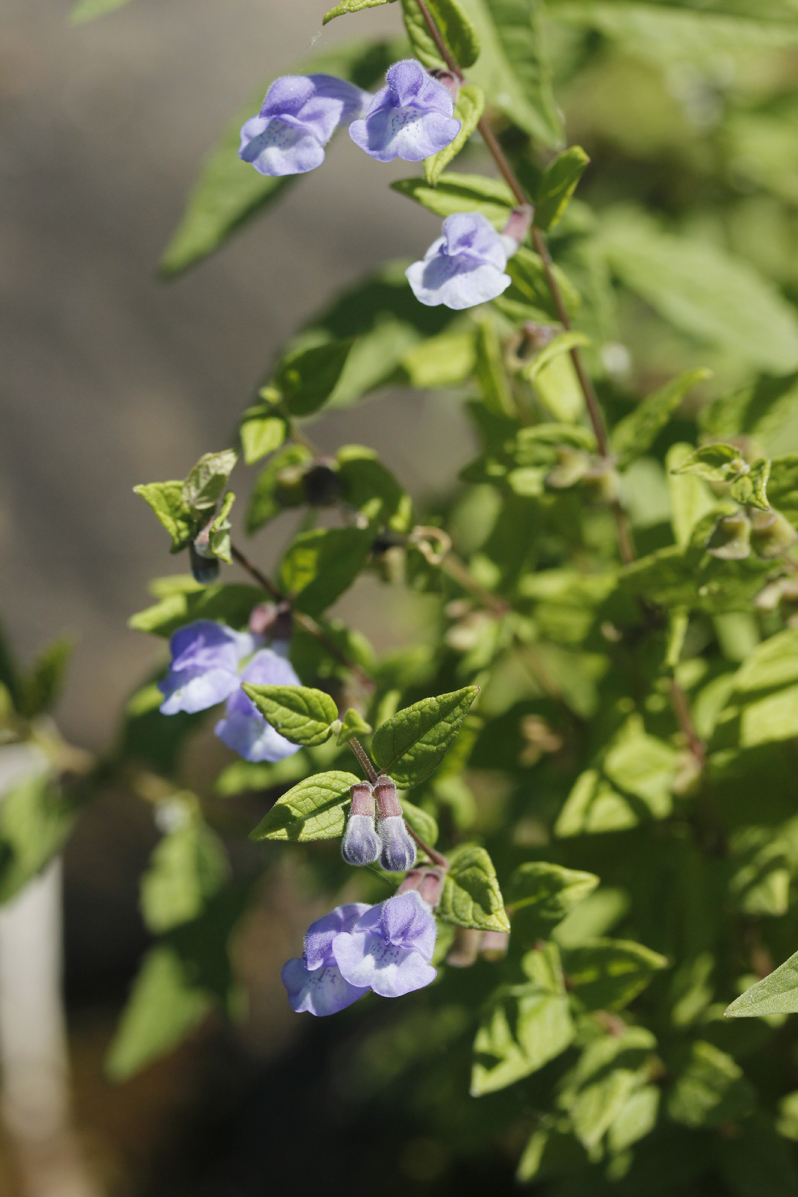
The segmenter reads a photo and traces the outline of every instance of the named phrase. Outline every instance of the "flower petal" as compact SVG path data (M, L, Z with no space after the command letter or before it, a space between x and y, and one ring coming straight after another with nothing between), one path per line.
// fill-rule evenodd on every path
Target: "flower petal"
M308 971L302 960L295 958L287 962L282 969L281 978L287 991L289 1003L296 1012L308 1012L316 1016L326 1016L336 1013L354 1003L369 991L366 987L355 987L346 981L335 966L323 967Z
M235 672L224 669L194 670L183 669L178 671L172 670L158 683L158 687L166 697L160 707L161 712L166 715L171 715L181 712L195 713L209 708L223 701L236 691L240 682Z
M316 969L323 965L327 966L335 963L331 950L332 941L338 933L349 931L371 907L364 903L350 903L337 907L333 911L312 923L306 932L304 956L308 968Z
M468 258L450 258L440 255L429 260L413 263L406 271L406 276L417 299L426 306L435 306L443 304L453 310L462 310L488 301L500 295L511 283L510 276L490 265L476 265Z
M252 708L252 714L231 707L241 700L250 703L242 691L238 691L229 698L226 717L218 722L215 727L215 733L227 746L247 760L254 762L276 762L299 751L300 746L293 744L271 727L261 715Z
M325 157L323 146L315 136L304 129L289 124L274 116L265 129L245 145L244 125L242 129L242 147L239 151L239 157L252 164L260 174L277 177L308 172L321 164Z
M332 950L342 976L353 985L372 988L374 992L386 997L397 997L430 984L437 974L436 970L425 962L418 952L389 943L368 931L355 929L351 932L338 934L333 941Z

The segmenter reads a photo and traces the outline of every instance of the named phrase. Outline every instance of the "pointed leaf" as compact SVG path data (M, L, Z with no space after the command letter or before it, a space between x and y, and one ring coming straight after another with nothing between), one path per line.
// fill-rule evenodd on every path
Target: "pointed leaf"
M237 453L231 449L216 453L210 453L203 455L192 469L183 483L182 493L184 502L194 511L203 512L212 510L220 499L227 483L228 478L237 461Z
M749 469L736 446L722 443L714 443L697 449L672 472L679 474L690 473L714 483L730 483Z
M274 385L281 392L285 405L292 416L307 416L319 410L330 397L340 378L353 344L352 340L334 341L312 348L290 352L280 363L275 374Z
M38 655L30 672L21 678L17 709L24 718L32 718L49 710L54 704L59 696L64 683L66 671L74 646L72 641L65 637L61 637L48 646Z
M392 189L416 201L429 210L444 218L455 213L477 211L486 216L498 230L504 227L516 202L512 192L503 180L477 175L461 175L454 172L448 172L439 178L435 187L417 177L395 181L391 185Z
M668 965L667 958L641 945L627 940L598 939L590 943L565 951L563 956L564 968L569 987L579 1007L587 1011L602 1010L620 1010L636 997L652 979L655 973Z
M324 743L332 733L332 723L339 717L336 704L330 695L320 690L301 686L259 685L244 683L242 689L271 726L292 743L308 747Z
M621 420L612 431L612 449L619 457L621 466L628 464L637 457L642 456L651 447L659 433L667 424L689 390L698 383L710 377L710 371L697 369L682 374L642 401L635 410Z
M794 1013L798 1012L798 951L762 980L751 987L729 1005L725 1012L725 1017L764 1017L770 1015Z
M183 497L183 482L177 480L158 483L144 484L134 487L134 493L138 494L146 501L170 536L172 543L170 552L175 553L186 547L198 532L198 521Z
M354 737L359 737L370 735L373 729L369 723L353 708L348 708L343 716L337 738L337 745L345 745Z
M487 850L477 845L459 845L449 856L451 867L445 878L444 889L437 911L439 919L463 927L489 931L509 932L510 928L493 864Z
M730 492L731 498L742 505L754 507L761 510L769 510L770 506L768 501L767 488L771 463L766 459L759 459L750 466L750 471L737 478L731 485Z
M363 10L367 8L380 6L394 0L342 0L337 5L326 13L323 18L323 25L325 25L330 21L339 16Z
M280 584L283 590L293 597L295 607L306 614L320 615L338 599L354 582L367 560L375 534L367 529L345 528L341 529L319 529L298 535L286 553L280 567Z
M557 156L546 168L536 194L534 218L535 225L543 231L549 231L559 222L569 202L590 159L582 147L574 145Z
M476 29L459 0L427 0L427 7L443 40L461 67L470 67L480 54L480 45ZM415 0L401 0L405 25L415 56L429 69L448 68Z
M218 892L229 876L229 867L224 847L214 832L200 818L190 818L186 823L163 837L154 849L148 869L141 878L141 909L147 927L156 934L194 919L200 915L208 899Z
M264 402L247 409L243 415L239 429L245 464L252 464L281 447L290 431L289 423L272 402Z
M350 788L360 780L355 774L335 770L314 775L297 784L279 799L250 835L251 839L287 840L303 842L314 840L336 838L342 835L346 824L345 808L350 800Z
M435 770L459 731L465 717L479 692L479 687L471 686L454 692L423 700L403 709L376 730L372 743L372 755L380 770L389 774L401 788L419 784Z
M523 908L532 908L534 914L542 923L552 925L561 921L574 907L591 893L599 883L599 878L593 874L566 868L562 866L545 862L529 862L519 866L512 875L506 889L507 905L514 912Z

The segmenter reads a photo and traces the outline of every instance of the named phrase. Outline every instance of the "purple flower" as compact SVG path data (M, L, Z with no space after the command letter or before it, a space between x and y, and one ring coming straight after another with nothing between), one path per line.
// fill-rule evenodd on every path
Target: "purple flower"
M225 718L216 723L215 734L229 747L249 761L277 761L299 751L299 747L280 735L261 715L240 687L241 682L271 685L301 685L300 681L290 663L282 653L273 647L261 650L254 655L236 680L237 686L228 699Z
M500 235L482 213L456 213L443 221L443 235L430 246L423 260L413 263L405 272L416 299L428 306L444 304L451 309L460 310L494 299L510 285L510 276L504 272L508 258L519 245L513 238Z
M339 125L348 123L363 112L371 99L370 94L343 80L323 73L306 76L287 76L279 78L270 86L259 114L249 119L241 129L240 159L252 164L259 173L270 176L281 176L306 172L319 166L325 158L324 148Z
M371 909L367 904L355 903L338 907L329 914L312 924L306 933L304 957L290 960L283 967L281 977L287 991L289 1003L296 1012L308 1012L317 1016L325 1016L346 1008L368 992L368 987L358 987L347 982L341 975L332 952L333 941L339 933L347 931L357 923L361 916Z
M387 85L374 96L363 118L354 120L350 126L350 135L353 141L375 159L387 163L398 157L407 161L420 161L436 153L451 143L460 131L461 122L453 118L453 101L448 89L428 74L416 59L406 59L395 64L386 72Z
M224 625L208 620L200 620L180 629L170 639L172 660L168 674L157 684L165 697L160 709L164 714L171 715L181 711L198 712L223 701L239 687L238 669L241 660L252 653L259 641L248 633L239 633Z
M397 997L428 985L437 975L436 969L429 964L434 948L436 936L436 924L430 908L414 889L395 896L363 913L352 927L337 933L332 941L332 952L343 979L353 986L370 988L383 997Z

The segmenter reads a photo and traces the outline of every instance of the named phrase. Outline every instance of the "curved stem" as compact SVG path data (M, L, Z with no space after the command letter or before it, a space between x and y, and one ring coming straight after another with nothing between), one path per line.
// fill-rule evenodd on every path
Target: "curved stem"
M357 758L370 784L374 785L377 781L378 777L377 771L368 755L356 737L353 737L348 740L348 745Z

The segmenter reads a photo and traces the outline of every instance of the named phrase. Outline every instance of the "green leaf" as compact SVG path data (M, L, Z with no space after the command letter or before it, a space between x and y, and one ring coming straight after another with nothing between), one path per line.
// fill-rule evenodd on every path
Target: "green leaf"
M512 874L506 890L508 907L512 913L524 908L529 908L542 925L552 925L560 922L574 907L591 893L599 883L599 878L593 874L570 869L554 864L535 861L520 865Z
M130 0L77 0L69 15L69 23L74 25L84 23L122 7Z
M570 1014L556 945L549 943L544 948L525 957L526 969L531 978L528 984L499 988L482 1017L474 1043L474 1061L471 1083L471 1095L479 1096L500 1090L535 1072L557 1056L573 1041L575 1030Z
M259 685L244 683L242 688L269 724L290 742L308 747L324 743L332 733L332 723L338 719L337 707L330 695L320 690L301 686L275 685Z
M273 403L264 402L247 409L243 414L239 430L245 464L252 464L281 447L290 432L290 424Z
M475 85L466 84L460 87L454 109L453 117L461 122L460 130L452 142L437 153L424 161L425 180L430 186L434 187L446 166L457 156L476 129L485 109L485 95L481 88Z
M493 864L487 851L478 845L467 844L456 847L449 855L451 867L445 878L443 893L437 911L439 919L455 925L479 930L509 932L510 928Z
M262 86L238 112L226 127L217 145L207 157L188 198L184 214L161 260L161 272L168 277L179 274L215 251L235 232L270 205L299 180L301 176L270 177L259 174L251 165L238 159L240 128L244 122L260 109L266 86ZM292 74L331 73L367 90L381 79L390 65L403 55L402 46L394 42L361 41L332 47L327 52L311 57L285 73Z
M183 483L182 492L183 501L193 512L209 512L215 508L226 486L228 478L237 461L237 453L231 449L216 453L210 453L203 455L192 469Z
M590 1041L584 1049L576 1066L561 1082L558 1105L569 1113L574 1132L587 1151L595 1151L604 1135L621 1112L633 1091L644 1083L656 1041L650 1031L642 1027L627 1027L619 1035L604 1035Z
M677 546L662 549L623 569L619 576L622 589L630 594L639 596L667 610L696 610L712 614L748 610L755 596L763 587L766 573L774 567L772 562L758 561L752 557L741 561L719 560L705 553L705 546L718 512L698 524L693 533L694 545L686 551Z
M455 387L465 382L474 372L476 364L474 329L445 333L421 341L407 352L402 359L402 367L406 373L411 386L422 389Z
M199 529L197 519L183 498L183 481L168 481L160 483L144 484L134 487L134 493L138 494L146 501L170 536L172 543L170 552L175 553L186 547L196 535Z
M439 835L438 825L435 818L425 810L409 802L405 797L400 799L404 817L407 823L426 844L433 848L436 843Z
M697 449L673 471L680 474L690 473L714 483L730 483L749 469L736 446L722 443L714 443Z
M792 374L781 378L761 377L749 386L728 396L721 396L699 413L699 423L702 430L710 438L723 440L738 436L747 436L767 442L778 433L794 409L798 375Z
M515 311L523 317L559 321L559 315L547 279L542 257L522 245L507 262L506 271L512 279L512 285L493 303L512 318ZM565 274L555 265L552 269L567 311L571 316L578 310L581 300L579 294Z
M734 677L732 687L725 704L717 718L712 743L712 750L727 748L754 748L760 745L791 739L798 734L798 629L787 629L762 642L748 657Z
M24 778L5 791L0 804L0 902L7 902L48 865L53 856L60 851L72 827L77 813L74 803L68 800L47 773L38 772Z
M361 779L350 773L334 770L305 779L291 789L279 799L249 836L253 840L287 840L303 842L314 840L336 838L342 835L346 824L345 808L350 799L350 788Z
M535 382L540 374L560 355L564 353L569 353L571 349L589 345L590 341L586 335L575 331L568 331L558 334L525 365L522 371L523 377L531 382ZM589 447L595 449L595 444L593 440ZM533 433L534 429L525 430Z
M770 461L766 459L759 459L751 465L750 470L732 482L730 489L730 497L742 505L754 507L761 510L769 510L770 506L767 493L767 486L770 470Z
M515 411L515 406L505 363L503 347L499 337L495 319L488 312L484 317L478 320L475 344L476 350L476 378L480 386L482 398L489 411L498 416L512 418Z
M189 579L193 589L168 595L155 605L131 617L127 623L131 629L169 637L181 627L198 619L220 620L237 629L246 628L253 607L267 598L267 593L253 586L241 584L219 584L203 587Z
M277 451L259 474L251 494L246 516L245 529L250 536L287 508L301 505L306 500L302 479L306 470L314 460L311 452L304 445L292 443Z
M356 444L340 448L336 456L342 489L342 500L349 506L362 513L371 523L385 526L396 532L405 533L411 529L413 517L412 502L390 471L381 463L373 450Z
M337 740L337 745L343 745L347 743L354 737L359 737L370 735L372 731L372 727L355 709L350 707L345 712L341 722L341 727L338 733Z
M59 697L64 683L66 671L74 646L72 641L64 636L53 642L39 653L30 672L20 679L17 709L24 718L31 718L50 710Z
M209 527L209 551L212 556L220 559L229 564L232 562L231 535L231 525L229 517L235 498L234 492L227 492L224 497L218 515L214 518Z
M504 227L516 202L512 192L503 180L477 175L462 175L451 171L441 176L434 187L418 177L394 181L391 185L392 189L414 200L432 212L444 218L455 213L477 211L482 213L499 230Z
M339 16L363 10L367 8L380 6L386 3L393 2L393 0L342 0L337 5L326 13L323 18L323 25L325 25L330 21Z
M649 450L661 430L666 426L689 390L710 376L710 370L696 369L685 373L672 380L658 391L644 399L633 411L619 422L613 430L611 439L613 452L618 455L622 467Z
M765 1017L770 1015L794 1013L798 1012L798 951L762 980L751 987L727 1007L724 1013L726 1017Z
M770 466L770 475L767 485L768 496L773 506L784 512L794 525L798 520L798 454L789 454L772 459Z
M476 29L458 0L427 0L427 7L445 43L461 67L466 68L473 65L480 53L480 45ZM415 55L427 69L448 69L415 0L401 0L405 25Z
M667 484L671 510L671 520L677 545L684 549L690 542L692 533L697 523L715 507L716 498L704 480L698 477L680 474L680 467L691 457L693 450L690 445L683 443L676 443L668 451L665 463Z
M624 940L598 939L593 942L565 951L563 958L569 989L580 1008L586 1011L603 1010L620 1010L631 1002L646 986L656 972L668 966L667 958L637 943Z
M291 352L284 357L278 366L274 381L276 388L281 392L286 406L292 416L307 416L319 410L330 397L340 378L353 343L348 341L332 341L316 347Z
M198 817L187 818L186 823L163 837L154 849L148 869L141 878L140 898L142 914L148 929L157 934L198 917L209 900L229 878L229 866L223 845L213 831Z
M570 201L584 171L591 159L581 147L574 145L558 155L546 168L537 191L535 201L534 224L543 231L549 231L558 223Z
M755 1092L744 1077L742 1070L730 1056L708 1042L698 1039L691 1045L689 1057L668 1097L667 1107L670 1118L692 1128L717 1126L743 1118L752 1111L756 1100Z
M600 240L612 268L628 288L646 300L663 317L692 336L725 349L736 358L765 370L784 374L798 366L798 316L773 285L763 279L749 264L732 257L719 247L691 236L663 233L650 217L631 207L611 212L602 221Z
M478 686L469 686L457 691L420 701L400 711L376 730L372 743L372 755L379 769L392 777L401 788L419 784L437 768L458 732L479 691Z
M646 733L641 718L633 715L625 722L608 747L600 756L596 766L582 773L573 787L555 825L555 834L561 837L619 830L637 825L642 820L667 818L672 810L672 787L677 765L677 752L671 745Z
M354 582L367 560L374 534L367 529L345 528L341 529L317 529L297 536L283 558L279 575L281 588L293 598L296 609L314 616L321 614L336 601Z
M656 1125L660 1099L660 1090L657 1085L647 1084L634 1089L613 1119L607 1134L607 1142L611 1155L618 1155L651 1133Z
M767 915L779 917L785 915L789 909L790 869L790 844L767 828L747 827L739 830L733 837L734 871L729 882L729 896L734 908L742 913L755 916Z
M481 47L480 58L469 73L470 81L479 84L496 107L517 126L537 141L548 147L559 148L563 143L562 119L554 99L551 70L547 54L545 30L545 7L539 0L461 0L476 29Z
M251 887L247 885L227 888L210 898L202 914L196 919L172 928L144 959L105 1062L106 1075L113 1081L124 1081L161 1056L174 1049L199 1023L213 1007L220 1005L231 1018L241 1012L240 992L234 981L227 948L228 941L247 904Z

